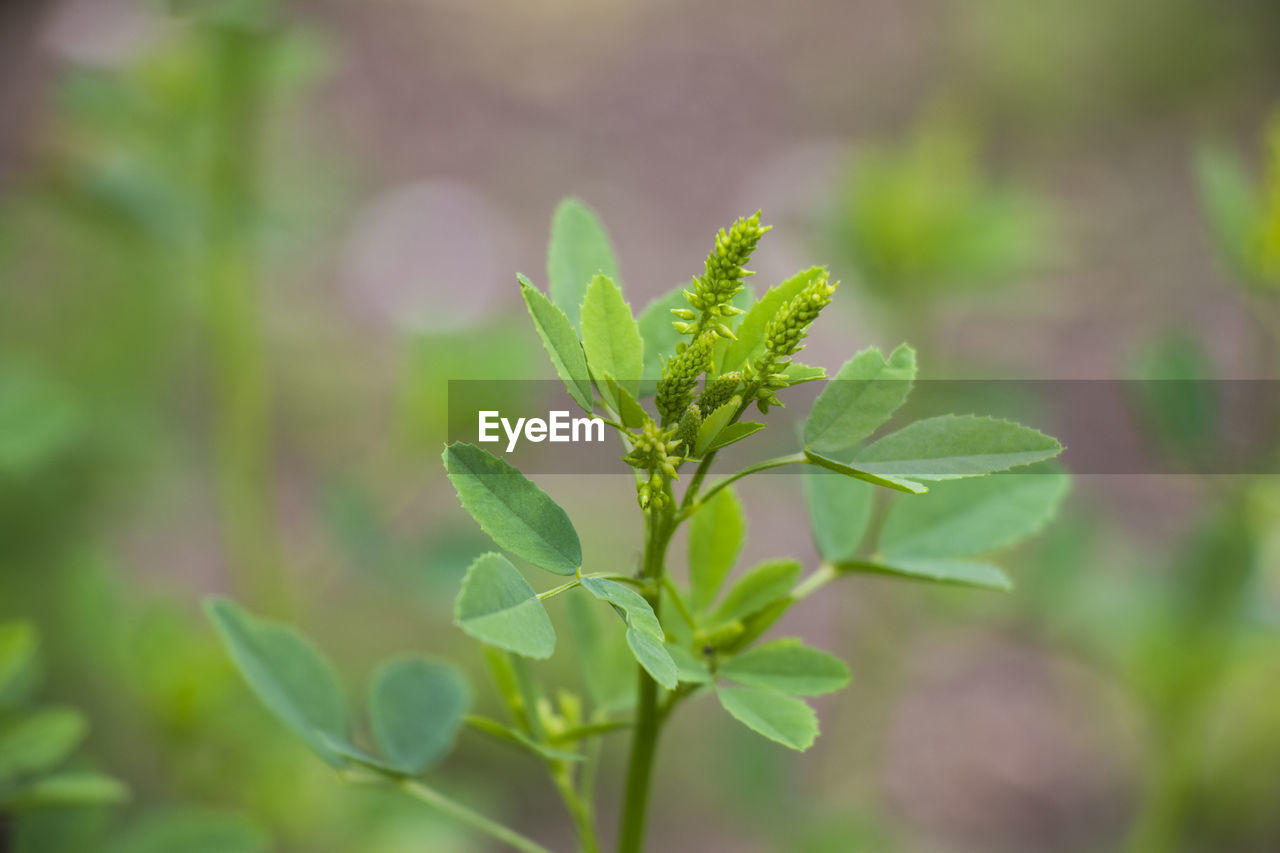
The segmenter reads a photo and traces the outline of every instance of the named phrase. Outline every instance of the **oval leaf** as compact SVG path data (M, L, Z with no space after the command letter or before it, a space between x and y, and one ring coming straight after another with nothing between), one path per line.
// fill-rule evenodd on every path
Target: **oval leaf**
M717 693L721 706L732 716L753 731L769 739L795 750L802 751L810 747L818 735L818 721L813 709L802 700L769 690L747 687L718 689Z
M726 679L745 686L763 688L798 696L815 696L840 690L849 684L850 674L845 663L831 654L807 646L797 639L781 639L747 651L732 658L721 666L719 672Z
M942 480L982 475L1050 459L1061 453L1063 448L1057 440L1034 429L1007 420L973 415L945 415L916 422L873 443L854 457L853 465L864 472L892 478L907 477Z
M556 641L554 629L545 608L523 575L503 555L491 552L479 556L468 569L454 607L455 623L466 633L488 644L534 658L547 658L553 653Z
M691 517L688 545L688 555L691 586L690 603L695 611L702 611L714 601L725 579L736 561L744 541L745 519L742 508L731 487L726 487L718 492Z
M560 575L574 575L582 563L581 547L577 533L564 510L541 489L513 467L474 445L454 442L445 449L443 456L448 476L454 485L462 505L498 545L542 568Z
M764 563L747 572L731 588L709 621L711 625L743 619L787 597L802 571L801 564L793 560L778 560Z
M575 330L580 330L581 307L589 284L597 273L602 273L614 279L619 279L616 261L608 236L595 213L577 198L565 198L559 205L553 216L547 259L547 270L551 299L565 314Z
M1009 547L1039 532L1055 514L1069 488L1070 478L1063 473L1048 474L1009 474L939 483L928 494L898 501L889 510L878 544L879 550L890 563L898 559L963 557Z
M916 372L915 352L905 344L898 347L887 360L879 349L872 347L856 355L843 365L833 381L829 381L815 402L805 424L804 439L806 445L821 453L837 453L852 448L876 431L908 398Z
M602 578L582 578L582 586L595 597L612 605L624 619L627 625L626 640L635 658L657 683L668 689L673 689L678 681L677 668L666 647L663 630L649 603L637 592L614 581Z
M873 493L873 486L866 482L825 472L810 472L805 475L804 491L812 532L820 554L825 560L836 561L851 559L864 538L871 514Z
M588 363L598 383L611 376L624 390L633 395L639 393L639 382L642 372L644 343L630 308L623 298L621 291L610 277L598 274L591 280L582 305L582 327L583 345ZM620 405L615 401L615 411Z
M591 413L593 409L593 395L587 361L576 331L562 310L551 302L525 276L517 275L521 288L521 293L532 321L555 370L572 398L585 412Z
M438 761L450 750L470 704L470 694L463 676L452 666L416 658L402 658L384 664L374 673L369 700L370 723L375 740L392 767L405 773L418 774Z
M87 721L79 711L69 708L48 708L28 712L19 711L0 718L0 784L29 774L49 771L66 760L87 734Z
M344 760L330 748L325 736L341 742L346 739L347 712L338 678L325 659L305 637L290 627L255 618L230 600L215 599L206 603L206 613L214 624L234 663L251 689L271 712L327 762L336 767L343 766Z

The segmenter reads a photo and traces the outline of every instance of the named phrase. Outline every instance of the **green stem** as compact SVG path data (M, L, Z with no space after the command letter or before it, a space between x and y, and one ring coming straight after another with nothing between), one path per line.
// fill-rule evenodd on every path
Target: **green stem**
M565 583L536 595L539 600L545 600L576 587L582 582L578 579L573 580Z
M631 747L617 847L619 853L642 853L653 766L661 723L658 705L658 685L643 668L638 667L638 707ZM644 595L657 615L659 610L661 582L665 569L665 552L675 526L674 518L669 514L646 513L646 534L642 576L646 583Z
M551 768L552 779L564 802L573 822L580 841L581 853L600 853L601 849L594 824L594 818L589 801L580 795L575 785L573 771L566 762L555 762Z
M795 453L763 461L749 466L729 476L708 489L701 499L694 503L686 502L677 516L677 522L686 518L711 499L714 494L736 481L751 474L772 468L795 464L806 464L808 460L803 453Z
M553 853L549 849L518 833L484 816L414 779L403 779L393 784L403 792L466 825L496 840L525 853Z
M259 259L256 242L257 158L268 36L231 25L213 27L208 31L211 69L210 145L204 217L203 269L214 398L212 417L216 459L219 510L227 555L240 595L268 606L282 606L285 595L272 495L270 452L270 410L265 365L266 360L260 308Z

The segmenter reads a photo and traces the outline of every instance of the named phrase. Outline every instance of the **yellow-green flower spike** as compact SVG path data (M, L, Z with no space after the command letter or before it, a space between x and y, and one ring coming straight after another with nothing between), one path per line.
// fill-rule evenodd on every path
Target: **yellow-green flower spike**
M683 415L688 405L692 402L698 379L710 366L713 348L717 336L715 332L706 331L665 363L663 377L658 383L655 403L664 424L675 422Z
M728 230L722 229L717 234L714 248L706 259L703 276L694 279L691 290L685 290L685 295L692 309L672 309L678 319L674 324L677 331L697 337L709 329L724 337L733 338L733 334L726 320L742 312L730 303L742 289L745 278L754 273L744 268L761 237L771 228L760 224L760 215L758 211L750 217L738 219Z
M804 290L783 306L765 329L765 351L748 369L748 382L754 390L757 404L762 412L767 412L769 405L781 405L776 396L775 391L786 386L787 382L782 371L789 365L791 357L801 349L809 328L829 302L840 282L831 282L825 273L808 285Z

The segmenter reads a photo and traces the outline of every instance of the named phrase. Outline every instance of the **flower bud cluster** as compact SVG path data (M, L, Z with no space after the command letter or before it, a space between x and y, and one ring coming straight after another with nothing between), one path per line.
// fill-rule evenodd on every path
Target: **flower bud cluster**
M631 466L646 471L646 477L637 487L639 505L644 509L662 509L667 501L666 480L678 478L677 467L684 458L675 454L681 443L675 428L664 430L650 419L638 434L624 433L626 439L631 445L631 449L622 459Z
M678 350L677 354L664 364L663 378L658 382L655 403L664 425L680 419L692 400L699 377L707 370L711 363L712 352L717 336L715 332L708 330L686 346Z
M748 218L739 218L728 230L722 229L718 232L713 250L706 259L704 275L694 279L691 290L684 291L691 309L672 309L672 313L678 318L674 323L676 330L696 338L710 329L722 337L733 338L733 333L727 321L742 311L731 304L732 300L742 289L745 278L754 273L744 268L762 236L770 227L760 225L760 211Z
M763 354L747 370L747 382L755 388L756 403L762 412L767 412L769 405L780 405L775 392L788 384L783 372L789 366L791 357L801 349L809 328L830 301L839 282L830 282L828 275L824 272L784 306L766 328Z

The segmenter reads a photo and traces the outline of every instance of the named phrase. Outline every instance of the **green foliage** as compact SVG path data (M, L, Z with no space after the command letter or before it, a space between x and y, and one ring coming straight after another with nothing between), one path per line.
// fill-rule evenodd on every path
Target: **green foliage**
M535 328L554 367L570 395L584 411L591 412L593 405L590 376L585 354L574 329L564 311L550 301L530 282L523 276L518 276L522 295Z
M534 658L549 658L555 648L556 636L550 619L534 590L516 568L501 554L489 553L477 558L468 569L455 605L454 622L468 634L488 644Z
M691 589L690 604L696 611L704 610L715 600L724 581L736 562L745 538L745 518L741 505L731 489L726 488L713 497L690 521L688 554Z
M88 733L88 720L74 708L30 705L38 670L36 633L30 625L18 622L0 623L0 821L12 814L48 808L67 808L116 804L126 799L129 793L122 782L94 771L64 769Z
M391 766L404 773L415 775L429 767L450 751L471 701L467 684L453 667L416 658L404 658L386 662L375 672L369 698L369 715L374 739Z
M600 273L614 280L619 279L617 265L607 233L592 210L577 199L568 198L561 202L554 214L547 260L547 272L551 299L564 313L575 330L580 330L582 305L589 286L595 275Z
M1270 121L1265 140L1264 174L1261 181L1253 180L1238 155L1220 145L1204 145L1199 152L1196 167L1205 214L1220 252L1237 282L1246 287L1272 291L1280 287L1280 113Z
M762 736L795 750L802 751L810 747L818 736L818 722L815 712L804 701L768 689L738 687L717 689L717 696L722 707L735 719Z
M793 361L839 284L815 266L773 287L744 311L746 261L767 229L756 214L720 232L702 273L686 292L662 296L633 319L603 230L588 209L570 199L557 211L549 254L550 302L521 276L522 296L555 371L584 410L601 413L623 441L622 463L633 470L643 541L636 567L623 552L601 555L598 567L585 562L578 534L564 510L512 465L470 444L446 446L442 460L462 506L498 546L564 579L540 593L504 555L487 552L471 563L454 604L455 623L481 643L509 721L466 715L469 693L448 665L401 657L378 670L370 699L370 724L381 757L352 744L337 681L309 645L292 631L253 619L225 601L209 609L250 686L281 719L334 766L389 781L505 844L537 853L546 849L405 778L432 766L448 751L463 720L543 761L577 828L584 850L598 850L589 785L598 750L585 748L594 737L629 729L633 741L618 844L621 853L642 850L645 803L659 731L681 703L714 693L731 719L791 749L806 750L818 735L817 714L802 698L838 691L851 680L845 663L794 638L760 642L783 614L827 583L848 575L873 574L952 585L1007 589L1010 580L984 557L1038 532L1054 513L1068 486L1062 473L984 476L1050 459L1063 450L1055 439L1016 423L972 415L947 415L916 421L866 445L907 399L916 371L915 351L903 344L886 356L874 347L856 354L820 394L804 426L804 446L785 456L759 461L709 485L718 449L748 438L766 425L741 419L753 402L765 414L791 386L824 377L825 370ZM757 472L788 465L806 465L805 497L822 561L810 575L797 559L773 559L734 576L746 535L746 514L730 484ZM543 601L568 592L569 631L591 705L572 692L546 690L526 658L548 658L557 649L556 632ZM671 577L666 555L677 529L689 521L687 585ZM622 622L600 620L606 605ZM651 407L640 401L652 389Z
M915 352L903 344L886 360L880 350L874 347L863 351L845 363L817 399L805 424L804 440L808 447L825 454L835 454L854 447L867 438L892 416L908 397L916 371Z
M337 676L329 664L308 640L292 628L255 618L230 600L214 599L207 604L205 611L216 627L235 664L252 690L271 712L327 762L336 767L344 765L343 759L334 752L328 740L345 740L348 721L345 703Z
M637 324L617 285L608 276L597 274L588 287L582 307L582 343L592 373L598 382L607 377L613 379L626 391L633 396L639 393L639 382L642 371L644 343ZM614 409L621 408L616 402ZM615 398L611 392L609 399Z
M516 469L485 451L470 444L456 443L446 448L443 455L446 470L463 506L496 543L533 564L557 574L573 575L582 564L581 547L577 533L564 510Z
M795 696L814 696L833 692L844 688L850 680L849 668L840 660L829 654L809 647L796 639L780 639L736 655L721 667L720 674L727 679L744 686L773 690Z

